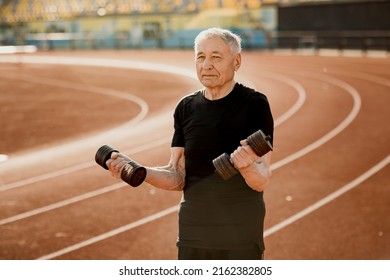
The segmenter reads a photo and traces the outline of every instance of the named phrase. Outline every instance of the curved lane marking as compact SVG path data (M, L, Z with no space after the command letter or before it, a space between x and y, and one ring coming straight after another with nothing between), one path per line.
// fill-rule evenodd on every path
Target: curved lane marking
M41 259L50 259L81 248L113 236L120 233L162 217L178 210L178 206L173 206L173 207L166 209L155 214L116 229L79 243L73 245L48 255L38 258ZM24 213L2 220L1 224L18 220L32 216L77 202L89 198L117 189L127 186L123 182L95 191L47 206ZM343 88L352 95L355 93L359 96L355 89L355 92L352 87L347 87L350 86L336 79L331 79L327 77L328 81L337 85ZM329 140L342 131L339 126L320 139L324 139L327 141L316 141L318 146L322 145ZM356 107L360 108L358 103L359 98L354 98L354 106L351 112L356 111ZM347 117L341 124L351 123L351 113ZM274 170L284 165L282 164L278 166L270 167ZM298 152L301 156L311 151L309 148L306 153ZM332 131L336 131L338 133L332 133ZM358 109L355 116L356 116L359 110ZM346 119L350 122L345 122ZM334 135L331 137L328 135ZM303 217L304 215L298 216Z
M322 145L338 134L350 124L356 116L359 110L360 106L358 94L353 88L344 87L344 89L352 95L356 94L355 99L354 106L350 113L337 127L321 138L303 149L271 165L271 170L275 170L294 160L295 160L303 156ZM39 214L72 204L81 200L88 199L101 194L127 186L124 184L120 185L116 184L113 184L117 186L115 189L111 189L112 185L101 189L90 192L71 198L39 208L0 220L0 225L12 222ZM55 172L51 173L51 177L64 172L74 172L74 167L64 169L60 172ZM160 144L163 142L156 141L143 146L140 151L149 149L151 145ZM77 168L85 168L91 166L92 162L78 165ZM3 186L2 190L18 187L15 184L13 185ZM334 80L328 80L335 84L337 84ZM34 178L42 179L42 177L38 176ZM163 140L164 142L168 140L168 138ZM135 152L135 149L130 152ZM47 178L47 174L46 176L43 178ZM337 80L335 81L342 82Z
M271 75L268 73L264 73L266 74L262 74L262 76L279 81L284 82L294 88L298 94L298 98L294 105L292 106L284 113L275 120L274 125L276 127L280 125L284 122L286 121L299 111L304 104L306 99L306 91L302 85L300 83L293 79L281 74L274 73Z
M278 81L288 85L294 89L298 93L298 98L294 104L285 112L274 121L274 126L276 127L286 121L294 115L303 106L306 99L306 91L300 83L293 79L285 75L275 72L270 73L270 71L259 70L258 73L260 72L259 76L270 79ZM248 85L255 89L257 88L254 82L250 79L243 76L237 75L239 80L244 84Z
M31 56L27 55L23 56L16 56L13 55L9 56L0 56L0 62L7 63L24 63L43 64L66 65L73 65L105 67L109 67L127 69L137 69L149 71L154 71L174 74L176 75L188 77L193 79L197 79L196 74L192 71L184 68L163 64L153 63L137 61L99 58L71 57L63 56Z
M299 158L320 147L333 138L341 132L352 123L352 122L357 116L360 110L361 106L361 99L359 94L357 90L349 84L335 78L330 77L326 75L318 74L319 75L309 74L313 77L317 77L318 79L326 81L344 89L346 91L352 96L353 100L353 107L348 115L342 122L329 132L321 138L302 149L271 165L271 169L276 169L281 167Z
M275 225L264 231L264 237L267 237L278 231L299 220L320 208L321 207L329 203L342 195L360 184L375 174L385 167L390 163L390 155L389 155L377 164L355 179L334 192L319 200L315 203Z
M271 169L274 170L283 166L298 158L303 156L324 144L345 129L356 117L360 110L361 104L361 100L357 90L350 85L337 79L323 75L312 75L342 88L352 95L354 105L348 116L334 129L321 138L305 148L271 165ZM47 255L41 257L38 259L51 259L103 240L128 230L145 224L170 214L178 210L179 206L177 205L159 212L155 214L136 221L116 229L79 243L73 245ZM266 230L267 236L283 228L293 222L304 217L309 213L319 208L319 205L323 205L335 199L342 194L356 186L384 167L390 158L390 155L386 159L350 183L336 191L336 195L330 195L309 207L310 211L304 210L296 214L294 218L285 220L286 224L277 224L273 230L272 227L268 233Z
M286 121L294 115L303 105L305 101L306 97L306 92L302 85L296 81L284 75L275 73L272 76L268 73L264 73L264 76L268 77L268 78L283 82L289 85L296 90L298 94L298 98L296 102L288 110L275 120L274 125L276 127ZM40 181L50 179L59 176L64 175L84 169L92 166L96 163L93 161L89 161L71 167L65 168L50 172L25 179L0 186L0 192L24 186L24 185L29 184L35 183ZM168 138L166 139L160 139L151 143L156 143L156 146L158 146L171 140ZM129 150L123 153L130 154L135 153L133 148ZM149 64L147 65L143 65L143 70L147 70L147 66L153 66ZM53 81L48 80L48 84L53 85ZM151 148L155 146L151 146L150 144L146 144L146 146ZM143 150L144 145L139 147ZM185 74L189 76L189 73ZM103 95L106 92L102 92ZM134 124L132 121L130 124ZM119 93L121 97L122 94Z
M264 231L264 237L267 237L273 234L294 222L304 217L337 198L360 184L382 169L388 164L390 163L390 154L387 157L364 173L346 185L310 206L278 224ZM151 215L105 233L86 240L37 258L39 260L48 260L77 250L82 248L104 240L143 225L149 223L173 213L179 211L179 204Z
M339 84L341 81L328 78L328 81L342 87L354 97L354 105L349 115L334 129L316 141L297 152L273 164L271 164L271 170L275 170L303 156L324 144L346 128L353 120L359 111L361 102L359 96L359 95L355 89L348 85L343 83ZM58 202L49 205L0 220L0 225L12 222L42 213L80 201L84 199L88 199L101 194L102 193L98 190L90 192ZM55 177L80 170L94 165L94 162L90 161L90 162L83 163L73 167L67 168L31 178L11 184L5 185L0 188L0 191L4 191L13 188L19 187L27 183L33 183L38 181ZM126 151L124 153L132 154L147 150L154 146L161 145L170 140L170 137L165 139L162 139L143 145L137 148ZM101 188L109 191L111 186ZM119 188L126 186L122 184Z
M135 103L140 107L141 111L133 118L130 121L126 122L118 127L109 130L115 130L119 128L124 126L133 125L139 122L146 117L149 110L148 104L144 100L133 94L127 92L89 85L85 85L61 80L30 75L21 74L17 74L17 76L6 74L2 74L2 78L26 81L32 83L36 83L45 85L49 85L55 87L59 87L76 90L90 92L90 93L99 94L122 99Z
M92 66L103 67L110 67L126 69L137 69L149 71L168 73L198 80L196 74L192 71L182 68L163 64L142 62L127 60L93 58L73 57L67 57L59 56L55 57L45 56L28 56L30 55L20 56L11 55L9 56L0 56L0 63L23 63L42 64ZM17 165L22 162L24 162L50 154L65 150L73 150L77 147L90 145L91 141L115 135L123 128L123 125L100 134L57 146L47 149L29 153L24 155L8 159L8 162L12 162ZM99 93L118 97L120 96L124 96L123 92L110 89L101 90L100 88L91 86L83 86L80 88L75 86L76 89L87 90L93 90ZM142 118L145 113L145 105L148 106L143 100L133 95L132 101L136 102L141 105L141 112L137 119L131 121L124 125L133 125ZM69 87L69 83L60 80L61 85ZM45 82L50 83L54 86L57 86L47 79Z
M386 158L369 170L348 184L309 207L293 216L281 223L265 231L265 236L268 236L273 233L316 210L320 207L330 202L359 184L386 166L390 160L390 156L387 156ZM327 81L345 89L351 94L354 100L354 107L346 119L333 130L317 141L310 145L308 149L303 149L296 153L294 157L288 157L289 159L284 162L273 165L272 168L276 169L298 158L296 155L302 156L322 145L339 133L352 122L354 118L353 115L357 115L360 109L361 104L360 97L357 92L352 86L337 79L329 77L327 77ZM38 258L41 259L50 259L92 244L133 228L163 217L178 210L178 206L174 206L147 217L114 230L85 241L66 248L48 255ZM120 184L111 185L114 189L116 185L117 189ZM326 76L323 75L316 75L322 79Z
M93 244L106 239L117 235L127 231L143 225L154 221L158 219L166 216L177 211L179 206L174 206L169 208L168 208L149 216L118 228L113 230L84 241L65 248L47 255L37 258L37 260L47 260L52 259L65 254Z

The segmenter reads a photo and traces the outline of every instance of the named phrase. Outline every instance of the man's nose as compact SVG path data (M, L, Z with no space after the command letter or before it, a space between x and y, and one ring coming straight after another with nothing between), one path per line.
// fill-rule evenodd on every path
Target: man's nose
M212 69L213 67L211 60L206 58L203 63L203 68L206 69Z

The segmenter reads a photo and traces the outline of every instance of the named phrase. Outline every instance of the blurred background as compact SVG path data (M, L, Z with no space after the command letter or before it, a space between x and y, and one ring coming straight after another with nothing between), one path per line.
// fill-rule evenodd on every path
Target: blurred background
M0 46L19 46L30 45L42 50L65 49L117 49L148 48L181 49L192 48L193 40L199 30L212 26L216 26L231 29L242 36L244 49L298 48L315 49L326 48L372 50L390 51L390 1L332 0L211 0L43 0L0 0Z

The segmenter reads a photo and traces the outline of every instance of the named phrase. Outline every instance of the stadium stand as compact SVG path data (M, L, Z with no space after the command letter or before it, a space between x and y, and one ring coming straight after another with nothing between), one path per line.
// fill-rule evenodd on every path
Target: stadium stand
M5 2L0 9L1 22L6 23L26 22L37 20L51 20L66 19L83 16L125 14L165 13L188 12L193 12L203 10L221 8L242 8L255 9L260 7L263 1L251 0L241 0L237 1L231 0L164 0L160 1L154 0L61 0L16 0Z
M244 26L246 21L240 20L240 10L244 10L259 14L259 9L264 1L257 0L120 0L14 0L12 1L2 1L0 8L0 33L6 34L0 37L0 45L11 40L13 44L25 43L34 45L40 48L91 48L131 47L138 44L130 42L137 32L137 28L142 29L142 47L159 47L163 45L171 47L190 47L193 37L200 29L210 25L230 28Z
M42 49L105 48L191 48L194 36L202 29L212 26L217 26L231 29L242 36L244 45L249 48L272 48L276 47L289 48L361 48L390 49L388 10L389 1L379 0L366 1L360 0L159 0L0 0L0 45L15 45L30 44Z

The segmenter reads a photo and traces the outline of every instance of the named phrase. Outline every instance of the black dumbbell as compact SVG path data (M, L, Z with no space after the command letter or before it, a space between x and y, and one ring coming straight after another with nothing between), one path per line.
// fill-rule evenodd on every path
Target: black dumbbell
M121 172L121 179L133 187L139 186L144 180L146 176L146 171L145 167L141 166L133 161L129 161L123 168ZM108 145L104 145L100 147L96 153L95 158L96 163L108 170L106 163L107 160L110 159L112 152L119 152Z
M247 142L256 154L260 157L264 155L273 149L271 142L270 143L271 137L266 135L260 130L259 130L247 137ZM223 154L213 160L213 164L216 170L223 179L226 180L238 173L238 172L234 167L230 159L230 157L227 153L223 153Z

